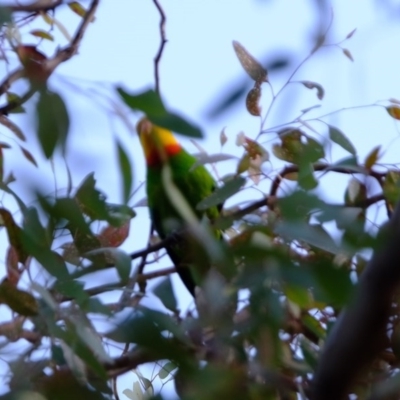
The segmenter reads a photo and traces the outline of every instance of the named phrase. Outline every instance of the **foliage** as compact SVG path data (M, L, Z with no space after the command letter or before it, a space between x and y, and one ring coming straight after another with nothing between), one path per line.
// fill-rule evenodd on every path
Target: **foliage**
M0 283L0 303L13 313L11 319L0 323L3 346L18 341L28 344L9 364L9 393L0 398L77 399L106 399L116 395L116 378L129 371L134 371L131 388L125 388L121 395L129 399L162 398L164 391L158 392L154 380L159 377L163 386L172 380L177 394L183 399L292 399L312 397L312 381L321 365L325 343L339 315L358 295L358 286L371 254L389 242L384 232L377 236L369 218L377 204L385 204L387 219L391 216L400 195L398 167L381 165L380 147L374 148L364 160L360 159L356 147L344 132L324 121L329 114L314 118L306 118L312 108L300 112L297 118L273 128L268 126L271 110L282 91L293 82L316 92L316 100L323 101L324 89L318 82L294 80L295 71L275 95L267 70L237 40L232 43L243 69L254 82L243 104L245 110L260 121L260 131L254 135L239 134L236 142L244 154L238 158L230 154L200 154L199 163L210 165L215 172L220 161L235 162L229 175L220 180L220 188L196 206L203 210L253 188L260 194L247 202L226 207L222 216L212 223L226 231L226 241L222 243L192 230L187 232L196 243L200 255L207 253L214 266L203 284L193 312L181 312L170 280L171 268L152 273L144 273L149 254L159 252L171 238L155 243L149 238L149 247L128 254L119 248L129 236L131 221L135 217L133 176L129 155L120 142L116 140L123 204L110 203L97 185L95 171L65 193L48 195L37 189L36 202L32 205L13 189L14 176L3 173L7 147L19 146L22 155L33 167L65 155L71 118L61 93L48 87L48 79L59 64L73 57L94 16L98 2L93 0L86 10L79 2L69 2L70 9L82 18L69 46L57 50L51 59L10 32L34 19L42 19L45 29L35 29L29 33L39 41L53 41L53 29L65 30L53 13L61 4L3 7L0 11L2 44L7 42L21 65L0 83L0 91L7 102L0 109L0 125L15 136L14 141L0 144L0 190L16 203L17 212L5 206L0 209L2 225L7 233L6 272ZM399 315L397 302L393 301L386 320L386 347L373 357L373 362L347 390L363 399L374 391L377 400L399 391L400 383L396 370L399 363ZM166 107L159 92L158 67L165 42L163 26L166 17L159 3L155 2L161 16L161 45L155 61L155 89L136 93L115 87L115 95L126 109L145 112L151 121L190 137L202 137L199 127ZM25 135L13 120L13 113L27 113L25 106L34 100L37 139L46 160L28 150ZM324 199L318 189L323 181L336 174L348 176L348 185L339 204ZM152 291L164 307L156 310L141 304L146 291L146 281L163 277ZM117 278L113 283L86 287L92 273L115 270ZM399 102L390 98L386 103L370 105L384 108L393 119L400 119ZM348 154L345 159L328 162L328 150L340 147ZM155 363L153 378L146 377L136 368L147 363ZM262 91L271 90L272 98L266 111L261 107ZM26 93L14 94L13 84L20 80L27 81ZM111 303L99 296L116 290L120 300ZM93 320L100 317L111 324L107 330L99 330ZM354 59L342 42L335 44L349 60ZM304 62L328 44L319 41ZM378 184L379 192L372 195L369 188L371 180ZM39 269L42 279L33 279L32 271ZM222 148L228 139L223 130L220 139ZM217 109L228 107L232 101L228 98ZM266 134L274 140L268 148L265 144ZM129 317L122 320L119 313L128 310ZM109 349L117 345L121 352L117 355ZM354 30L343 41L351 39ZM19 12L25 19L16 19Z

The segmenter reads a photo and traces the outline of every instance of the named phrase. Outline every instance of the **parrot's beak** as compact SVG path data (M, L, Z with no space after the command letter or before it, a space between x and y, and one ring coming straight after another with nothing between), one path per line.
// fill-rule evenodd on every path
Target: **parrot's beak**
M137 127L137 131L139 135L139 136L144 135L148 135L151 133L152 129L152 123L145 117L138 122Z

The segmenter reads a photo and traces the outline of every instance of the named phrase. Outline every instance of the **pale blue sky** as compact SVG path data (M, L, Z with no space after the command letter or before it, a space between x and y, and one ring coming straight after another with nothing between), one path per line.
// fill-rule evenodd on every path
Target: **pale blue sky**
M166 28L167 43L160 66L161 92L168 105L199 124L204 130L206 138L198 143L211 153L220 151L219 134L224 126L229 140L223 151L240 156L243 151L234 145L236 135L241 131L254 138L258 133L260 121L245 111L244 100L230 111L211 121L206 118L206 112L230 86L243 79L251 82L241 67L232 48L232 40L238 40L253 55L263 61L278 54L290 56L291 65L269 77L276 92L301 60L309 54L319 19L313 0L259 0L160 0L167 17ZM60 67L51 79L51 85L65 97L72 120L69 142L69 161L76 185L90 172L94 171L100 187L109 195L110 201L121 201L121 195L113 138L117 136L124 144L134 167L135 187L144 180L144 160L135 134L99 103L109 107L104 95L114 99L112 89L118 83L128 90L137 92L154 84L153 59L159 45L159 16L152 1L105 1L100 4L95 21L86 32L78 55ZM296 84L288 87L277 104L267 126L289 121L302 109L317 104L323 105L309 115L314 117L340 108L372 103L389 97L400 98L400 90L398 44L400 40L400 13L389 13L379 2L362 0L332 0L333 22L328 39L329 44L339 42L356 27L355 36L343 44L353 55L354 63L347 59L339 49L332 47L323 49L312 57L297 74L298 79L316 81L324 87L326 95L322 103L316 98L315 91ZM347 134L358 149L361 160L378 143L387 151L384 160L398 162L398 124L380 108L365 108L336 114L325 121L338 127ZM27 162L21 162L18 151L9 150L6 154L6 168L15 169L20 182L14 186L20 190L36 181L47 191L54 190L51 167L49 163L34 171ZM132 225L131 238L122 246L125 250L132 251L145 245L148 226L147 210L142 207ZM29 147L35 155L39 152L33 133L33 118L18 115L15 119L29 136ZM337 201L342 199L343 189L337 189L343 178L325 180L321 187L327 197ZM72 35L80 19L66 8L56 16ZM55 162L58 189L65 186L65 168ZM185 308L190 301L179 281L175 280ZM335 147L331 153L333 161L346 156L345 152ZM50 56L54 50L54 43L41 44L40 49ZM270 98L270 92L265 85L263 103L265 110ZM222 174L230 170L233 164L219 166ZM24 29L21 33L44 24L39 21ZM190 151L198 151L187 140L182 139ZM35 39L23 35L24 43L35 43ZM282 164L274 160L269 168L279 168ZM141 189L133 203L145 196ZM130 114L130 123L135 124L137 116ZM65 44L66 40L56 31L55 35ZM317 125L320 133L326 135L321 124ZM8 69L3 62L1 74ZM400 9L400 1L391 3ZM271 134L262 141L273 139ZM246 198L255 194L252 190Z

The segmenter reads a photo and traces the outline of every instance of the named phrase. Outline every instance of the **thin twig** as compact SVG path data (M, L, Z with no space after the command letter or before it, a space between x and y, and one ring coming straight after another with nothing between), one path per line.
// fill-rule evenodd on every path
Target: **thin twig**
M46 61L46 69L51 73L58 65L67 60L77 53L79 45L88 26L92 22L100 0L93 0L74 36L71 42L68 46L63 49L59 50L53 58Z
M88 26L92 22L100 0L93 0L90 6L76 32L70 44L66 47L57 51L53 57L44 61L42 65L43 70L42 71L45 76L49 77L58 66L63 62L68 60L77 53L79 45ZM37 90L36 86L32 85L30 89L17 101L14 100L0 108L0 112L4 115L16 108L20 106L32 97ZM25 76L25 71L22 67L13 71L4 79L0 85L0 95L8 91L12 84L19 79ZM11 7L11 11L33 11L28 8L36 7L35 10L40 11L50 9L55 7L62 3L53 1L51 5L47 3L38 2L25 6L15 6L15 9Z
M44 11L53 10L59 6L63 3L63 0L48 0L46 1L42 0L38 0L30 4L24 5L3 5L2 7L8 8L11 12L27 12L32 13L32 12L36 13L42 11Z
M130 256L131 260L133 260L144 256L162 249L169 244L173 242L177 238L173 235L169 236L155 244L147 247L144 249L131 253Z
M14 82L15 82L24 76L24 70L22 67L11 72L0 84L0 95L1 95L7 92L10 88Z
M159 69L159 65L165 45L167 41L165 33L165 29L166 17L163 9L157 0L153 0L153 4L154 3L160 15L160 22L159 26L160 34L160 45L157 53L154 59L155 88L157 93L160 93L160 86Z
M0 324L0 336L6 337L9 341L14 342L20 339L24 339L31 343L35 344L41 341L42 335L40 332L23 329L23 325L26 319L24 316L19 316L12 320L13 321L5 322Z

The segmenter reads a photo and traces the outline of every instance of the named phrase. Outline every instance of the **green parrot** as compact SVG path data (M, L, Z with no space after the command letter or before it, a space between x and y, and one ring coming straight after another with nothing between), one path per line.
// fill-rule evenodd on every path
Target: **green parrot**
M183 230L187 222L177 208L181 202L174 198L174 192L166 189L164 174L165 166L169 166L171 182L183 197L190 209L192 215L200 221L205 217L212 221L220 215L222 205L216 206L200 211L196 209L198 203L212 194L216 187L216 182L206 168L202 165L194 165L197 161L195 157L189 154L179 143L171 131L153 124L148 118L144 117L137 123L137 129L147 165L147 180L146 187L150 217L154 227L160 238L163 239L170 235L176 236L172 243L166 246L166 251L174 264L181 279L190 293L195 297L195 287L200 285L209 267L204 268L199 265L193 241ZM217 239L222 238L222 232L216 229L212 231Z

